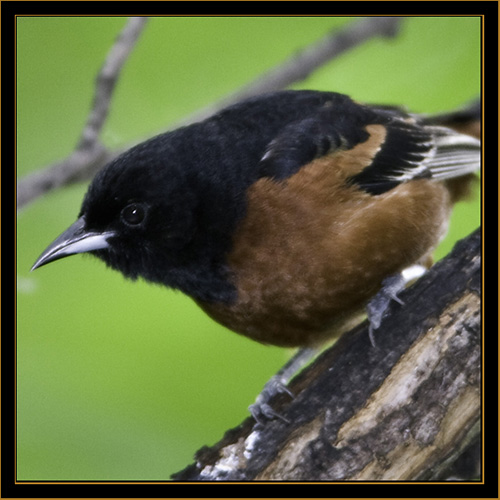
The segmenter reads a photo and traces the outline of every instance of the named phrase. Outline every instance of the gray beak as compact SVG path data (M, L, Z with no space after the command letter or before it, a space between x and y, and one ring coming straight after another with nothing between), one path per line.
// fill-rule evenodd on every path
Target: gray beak
M101 249L108 248L109 244L107 239L115 234L112 231L100 233L86 230L84 216L82 216L47 247L32 266L31 271L37 268L66 256Z

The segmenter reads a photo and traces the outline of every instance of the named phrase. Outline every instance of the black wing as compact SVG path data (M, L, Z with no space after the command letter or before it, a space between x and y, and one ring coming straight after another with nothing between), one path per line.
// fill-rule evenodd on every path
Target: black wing
M461 134L447 128L420 123L414 118L395 108L371 108L346 100L339 106L327 106L318 111L314 115L287 125L274 140L270 142L259 164L259 175L282 180L297 172L301 167L320 157L340 151L347 151L369 139L367 125L382 125L385 129L384 141L373 152L373 158L360 172L350 177L349 182L372 194L381 194L404 182L423 177L441 180L457 177L476 171L480 166L480 141L469 136Z

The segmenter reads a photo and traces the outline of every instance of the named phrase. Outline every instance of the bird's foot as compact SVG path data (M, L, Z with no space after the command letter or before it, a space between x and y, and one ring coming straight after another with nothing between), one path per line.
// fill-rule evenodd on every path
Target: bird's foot
M408 283L417 279L425 273L426 267L419 265L414 265L405 269L401 272L384 279L382 283L382 287L379 291L369 302L366 307L369 321L369 336L372 346L376 347L374 332L379 327L384 316L388 309L391 302L395 301L404 306L404 302L397 295L405 288Z
M287 393L292 399L294 395L287 385L293 376L310 361L317 355L317 350L313 348L302 348L281 368L279 372L266 383L262 391L257 397L255 403L250 406L249 410L255 420L259 424L263 424L267 420L272 420L277 418L289 424L289 420L272 408L270 403L273 398L279 394Z
M271 407L270 402L273 398L279 394L286 393L292 398L294 397L293 393L286 387L286 381L277 375L271 378L265 385L260 394L258 395L254 404L250 405L249 410L255 420L258 424L262 424L267 420L271 420L278 418L287 423L290 421L276 411Z

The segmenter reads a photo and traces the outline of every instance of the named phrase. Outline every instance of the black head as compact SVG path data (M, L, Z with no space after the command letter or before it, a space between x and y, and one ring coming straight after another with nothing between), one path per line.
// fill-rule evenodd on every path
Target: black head
M111 267L120 271L128 278L136 279L140 276L147 280L180 289L198 299L211 301L230 300L234 293L224 261L229 239L210 231L207 222L207 209L199 179L192 175L192 170L182 161L178 151L172 150L172 138L165 134L137 146L115 160L98 173L90 185L83 202L78 220L46 249L35 263L33 269L68 255L85 252L89 252L103 260Z
M352 103L347 97L338 94L307 91L285 91L256 97L229 107L205 121L159 136L133 148L103 169L90 185L77 222L50 245L35 263L33 269L70 254L89 252L104 260L107 264L133 279L139 277L179 289L199 300L213 302L234 300L236 292L225 262L231 247L233 234L238 223L246 214L246 191L261 175L282 179L296 171L307 159L297 153L297 144L291 130L297 132L299 140L304 131L302 126L287 127L333 105L342 116L351 111ZM283 130L291 151L292 162L274 161L272 169L268 161L260 162L269 155L268 147Z

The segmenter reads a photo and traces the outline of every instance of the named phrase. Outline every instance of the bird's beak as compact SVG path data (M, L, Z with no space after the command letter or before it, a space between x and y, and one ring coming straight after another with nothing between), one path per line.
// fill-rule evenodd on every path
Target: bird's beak
M109 237L114 236L114 232L99 232L87 230L84 216L82 216L47 247L32 266L31 271L46 264L66 256L101 249L108 248L109 244L107 240Z

